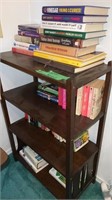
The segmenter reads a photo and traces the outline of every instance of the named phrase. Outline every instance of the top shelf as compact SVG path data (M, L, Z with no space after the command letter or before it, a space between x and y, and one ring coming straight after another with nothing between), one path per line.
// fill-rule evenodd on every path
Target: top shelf
M112 70L111 63L109 65L103 64L102 64L98 66L87 70L77 74L68 72L66 72L66 67L65 65L65 70L58 69L54 67L49 66L45 68L45 64L40 63L40 60L38 63L38 59L36 56L36 59L37 61L34 60L34 57L29 56L11 52L12 51L7 51L9 52L5 52L1 53L1 62L10 66L14 68L24 72L35 77L37 77L61 86L62 87L66 88L66 85L67 81L61 80L62 81L57 81L49 77L45 77L45 76L34 71L41 69L52 70L56 72L70 77L73 81L74 86L78 88L87 83L103 75ZM59 65L61 65L60 62Z

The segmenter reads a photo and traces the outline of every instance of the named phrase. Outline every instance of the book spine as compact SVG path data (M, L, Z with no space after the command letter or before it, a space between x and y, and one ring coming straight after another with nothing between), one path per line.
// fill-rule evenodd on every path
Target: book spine
M72 38L81 39L85 39L86 35L86 33L84 32L79 32L67 31L55 30L49 29L45 29L43 30L45 35L58 36Z
M39 49L43 51L54 53L63 55L68 56L72 56L72 57L76 56L77 50L78 49L74 47L70 47L66 48L66 46L59 45L55 44L41 43L40 42L40 46Z
M30 37L26 36L18 35L17 34L14 36L14 40L19 42L23 42L31 44L39 45L39 38L32 37L28 36Z
M40 91L37 91L37 94L42 97L53 102L58 103L58 98L56 97L54 97L49 94L50 95L45 94Z
M79 23L83 22L83 16L81 15L54 15L50 14L52 15L48 14L50 15L46 14L48 15L45 14L43 15L42 16L42 20L45 21L55 21L68 22L72 22Z
M77 15L81 14L85 14L84 13L85 6L43 6L42 8L42 12L45 14L52 14L50 13L55 14L79 14Z
M33 56L33 51L32 51L25 49L16 47L12 47L12 52L14 53L18 53L30 56Z
M82 43L83 41L79 39L67 38L58 37L46 35L40 35L40 42L44 42L49 43L61 45L75 47L82 47Z
M90 87L89 97L88 104L87 113L87 117L90 118L90 116L92 105L92 101L94 88L92 87Z
M82 111L81 112L82 116L87 116L88 103L89 99L89 95L90 87L88 85L84 85L83 91L82 104Z
M46 52L34 51L33 54L35 56L43 58L50 60L56 61L62 63L67 64L78 67L80 67L84 64L82 62L74 59L68 59L67 57L63 57L55 54L56 55L47 53Z
M62 91L62 107L65 111L66 109L66 89L63 88Z
M34 33L31 31L23 31L19 30L18 33L18 35L27 36L37 38L39 38L39 34L38 33Z
M35 50L39 48L39 46L35 44L31 44L23 42L15 41L14 42L14 46L21 47L19 48L23 47L24 49L24 47L29 49L27 50Z
M79 116L80 114L81 116L82 104L83 90L83 87L81 87L77 89L77 94L76 107L76 112L75 110L76 114L77 115Z
M61 106L62 106L63 102L63 88L59 87L58 90L58 105Z
M64 30L70 31L83 32L85 31L86 25L87 24L81 23L76 23L64 22L60 22L46 21L42 21L41 26L41 28L48 29Z

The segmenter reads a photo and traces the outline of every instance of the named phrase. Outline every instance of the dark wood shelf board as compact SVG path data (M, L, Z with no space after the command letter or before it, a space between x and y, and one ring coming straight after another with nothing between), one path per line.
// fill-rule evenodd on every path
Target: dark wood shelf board
M33 82L17 88L13 89L10 90L3 93L4 98L11 103L24 112L30 114L28 115L32 116L43 124L51 130L54 131L60 135L64 138L66 138L67 127L67 123L66 122L68 121L66 115L66 111L64 110L59 106L55 103L51 102L40 97L36 94L37 87L36 83ZM95 120L88 119L90 118L80 116L76 116L74 115L75 126L74 131L74 138L75 138L85 130L89 128L92 125L99 119L104 115L101 112Z
M65 176L66 172L66 147L65 143L61 143L57 140L55 139L51 133L46 132L41 129L34 126L30 124L25 120L19 120L11 125L10 127L10 131L16 135L19 139L32 148L38 153L47 161ZM88 143L88 144L84 146L81 150L75 153L74 154L74 170L73 174L74 174L96 153L97 153L98 150L95 144L91 142ZM43 139L44 137L44 141Z
M1 53L1 62L5 64L9 65L9 66L24 72L35 77L44 78L44 80L49 81L50 79L50 82L55 83L58 85L65 87L66 87L66 82L64 81L56 81L52 79L41 75L36 73L35 70L42 69L44 69L45 65L40 63L40 62L35 61L33 57L25 55L20 54L18 53L14 53L10 51L6 52ZM77 74L66 72L66 70L60 71L60 69L52 68L54 67L49 67L49 70L53 70L59 72L60 74L60 72L64 75L69 75L70 78L74 79L74 87L76 84L76 87L81 87L82 85L87 83L93 80L94 79L99 77L112 70L111 65L102 64L98 66L87 70ZM37 57L36 59L38 60Z

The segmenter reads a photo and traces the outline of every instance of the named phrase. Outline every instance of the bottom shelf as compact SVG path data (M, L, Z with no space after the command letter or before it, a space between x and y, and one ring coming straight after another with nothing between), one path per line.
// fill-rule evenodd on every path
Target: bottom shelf
M42 183L57 199L65 199L66 193L65 188L54 179L49 173L49 171L51 167L49 165L40 171L41 172L35 173L31 168L21 156L17 153L16 152L15 158L19 160L25 167L26 168Z

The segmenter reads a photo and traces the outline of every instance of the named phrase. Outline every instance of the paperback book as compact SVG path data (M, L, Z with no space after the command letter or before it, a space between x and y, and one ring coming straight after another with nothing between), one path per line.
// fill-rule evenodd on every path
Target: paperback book
M49 174L55 178L63 187L66 187L66 178L54 168L52 168L49 170Z

